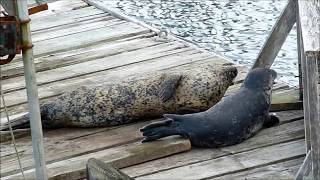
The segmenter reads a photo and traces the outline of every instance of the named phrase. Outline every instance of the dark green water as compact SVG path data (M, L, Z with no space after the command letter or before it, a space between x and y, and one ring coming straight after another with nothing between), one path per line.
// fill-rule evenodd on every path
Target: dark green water
M235 62L250 67L255 60L261 48L269 33L285 5L287 1L283 0L219 0L167 0L163 1L157 0L116 0L112 1L104 1L114 7L128 15L149 23L158 28L167 29L172 33L198 44L202 47L211 51L219 53L229 58ZM279 79L294 85L298 85L298 79L294 76L298 76L296 37L296 29L295 27L289 35L272 68L278 72Z

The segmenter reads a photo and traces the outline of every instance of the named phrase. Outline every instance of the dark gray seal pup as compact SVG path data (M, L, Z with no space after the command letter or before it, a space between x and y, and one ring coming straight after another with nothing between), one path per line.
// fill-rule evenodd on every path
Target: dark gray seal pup
M224 66L212 64L203 64L198 67L193 69L183 69L176 71L155 72L151 74L137 74L122 81L116 82L105 86L88 88L84 87L63 94L52 101L41 105L40 109L42 122L43 126L47 128L70 127L94 127L113 126L128 123L147 118L159 117L166 113L174 113L199 112L207 109L220 100L229 86L237 74L237 68L229 65Z
M192 145L200 147L218 147L232 145L239 143L252 136L260 130L264 126L271 126L279 122L278 118L269 114L273 82L276 77L276 73L274 70L258 68L253 70L248 74L239 90L233 94L223 98L221 101L209 109L203 112L183 115L167 114L163 115L166 119L164 121L152 123L139 130L143 133L144 138L142 142L152 141L160 138L172 135L180 135L190 139Z

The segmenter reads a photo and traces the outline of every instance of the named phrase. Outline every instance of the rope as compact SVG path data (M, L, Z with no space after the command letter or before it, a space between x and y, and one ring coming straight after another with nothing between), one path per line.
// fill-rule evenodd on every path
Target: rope
M11 122L9 118L8 112L5 101L2 89L2 85L1 81L2 77L1 64L0 66L0 91L1 97L3 104L2 102L5 112L5 113L8 123L11 136L13 145L14 145L15 152L17 157L20 170L24 180L26 179L25 177L23 168L21 162L20 156L18 152L15 139L11 124Z

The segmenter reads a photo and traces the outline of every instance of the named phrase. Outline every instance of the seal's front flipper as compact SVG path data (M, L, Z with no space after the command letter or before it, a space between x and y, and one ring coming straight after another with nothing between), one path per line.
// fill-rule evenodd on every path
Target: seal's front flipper
M278 125L280 121L278 117L275 116L275 114L270 114L269 116L265 121L263 125L263 127L267 128L272 127Z
M164 74L162 77L162 81L160 87L159 93L159 97L161 100L161 101L165 102L171 98L174 94L177 87L180 81L182 76L177 74L168 74L170 75Z
M179 122L171 119L168 119L163 121L152 123L140 129L144 138L142 141L142 143L155 140L160 138L169 136L174 135L179 135L181 134L179 128Z

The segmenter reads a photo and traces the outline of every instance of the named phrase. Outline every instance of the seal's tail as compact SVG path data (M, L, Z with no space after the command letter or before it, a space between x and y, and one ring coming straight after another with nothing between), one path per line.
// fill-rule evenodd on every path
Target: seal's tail
M27 113L24 114L18 117L11 119L10 118L10 123L13 129L17 129L28 128L30 127L29 120L29 114ZM7 122L2 124L1 123L0 130L9 130L9 123L4 120L4 122Z
M152 123L140 129L144 137L143 141L142 139L142 143L146 142L151 141L165 137L173 135L180 135L181 133L179 130L179 122L167 117L167 119L159 122Z

